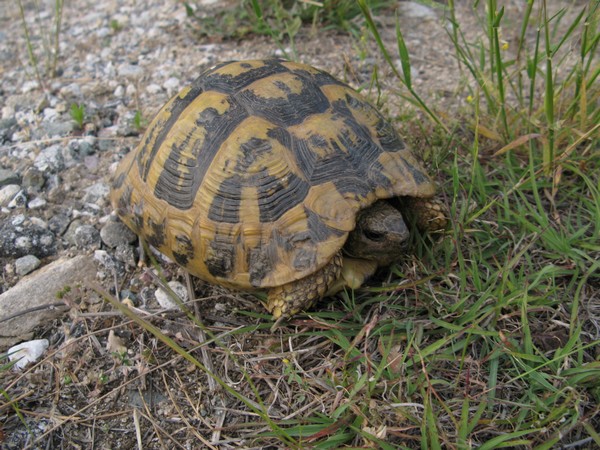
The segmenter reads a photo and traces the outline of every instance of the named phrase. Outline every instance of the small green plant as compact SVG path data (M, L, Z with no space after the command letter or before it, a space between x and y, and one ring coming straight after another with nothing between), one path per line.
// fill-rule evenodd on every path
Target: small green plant
M23 32L25 36L28 57L40 86L44 87L44 75L51 77L56 76L59 57L60 55L60 36L62 28L62 19L64 0L54 0L54 8L51 16L52 24L49 26L43 22L39 1L33 2L33 9L26 10L22 0L18 0L18 4ZM34 42L38 41L37 36L33 35L28 21L33 21L36 25L36 29L40 35L42 49L38 49L34 47ZM44 67L42 71L39 65L39 58L35 53L41 50L44 60Z
M143 121L144 123L143 117L141 111L137 110L136 110L133 121L135 128L139 131L143 128L144 124Z
M73 119L80 129L83 128L84 121L85 117L85 105L81 104L72 103L70 111L71 118Z
M109 23L110 28L114 33L121 31L123 27L121 23L117 20L115 19L111 19Z
M61 290L56 292L56 298L60 300L61 299L63 299L70 291L71 293L71 287L67 285Z

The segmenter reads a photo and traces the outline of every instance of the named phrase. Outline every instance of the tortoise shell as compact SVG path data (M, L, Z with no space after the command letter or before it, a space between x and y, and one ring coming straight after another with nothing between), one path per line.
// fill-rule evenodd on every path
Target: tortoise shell
M380 199L400 196L431 197L435 189L429 177L391 125L382 115L353 89L325 72L307 65L281 60L271 59L221 63L205 71L189 86L169 100L152 121L136 150L125 157L116 170L111 200L119 217L143 239L195 275L207 281L241 289L269 288L294 281L316 272L338 253L355 224L357 212Z

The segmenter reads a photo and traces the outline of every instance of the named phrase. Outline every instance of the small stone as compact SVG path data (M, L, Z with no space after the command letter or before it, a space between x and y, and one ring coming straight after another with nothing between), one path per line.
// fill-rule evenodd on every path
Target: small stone
M102 240L105 245L111 248L115 248L120 245L126 244L130 244L136 241L137 237L130 229L121 222L109 221L100 229L100 235Z
M108 269L114 269L115 267L115 263L112 257L104 250L95 250L94 255L94 259L100 263L103 266Z
M100 199L104 204L104 201L108 195L110 191L109 185L103 182L98 182L84 189L85 194L81 200L85 203L96 204Z
M9 185L17 185L21 182L19 175L15 173L10 170L4 169L0 169L0 187L6 186Z
M71 120L63 122L48 122L46 121L42 122L42 126L49 137L62 137L66 136L70 134L75 130L77 125L74 121Z
M42 219L38 217L30 217L29 219L30 223L46 230L48 229L48 224Z
M16 184L8 184L0 189L0 206L7 206L21 190L20 186Z
M55 253L55 239L53 233L43 227L26 220L21 223L15 224L15 217L13 220L0 223L0 257L11 257L16 258L31 254L41 258Z
M15 127L17 124L17 120L13 117L10 117L6 118L0 119L0 132L2 132L11 128Z
M20 190L13 198L8 204L8 208L13 209L25 207L27 203L27 196L24 190Z
M50 218L48 222L48 226L49 230L53 232L57 236L62 236L66 230L69 225L70 221L69 217L63 214L56 214Z
M82 94L81 87L76 83L71 83L62 87L60 90L60 92L63 97L67 97L80 98Z
M14 261L16 273L20 276L24 276L32 272L40 266L41 262L36 256L32 255L26 255L22 257L17 259Z
M113 93L113 95L116 97L123 97L125 93L125 90L123 86L119 84Z
M53 145L44 149L43 149L35 159L33 165L38 169L43 172L48 173L55 173L64 169L65 167L65 163L64 158L62 154L62 147L59 145Z
M44 186L46 182L43 172L38 169L34 167L28 167L23 174L23 179L22 184L28 191L33 192L37 192L41 191Z
M33 340L22 343L12 347L8 351L8 359L11 361L16 361L13 368L20 370L26 367L29 363L37 361L43 354L49 346L49 341L46 339L41 339L39 340Z
M147 86L146 85L146 90L149 94L153 95L157 94L162 91L162 87L157 84L151 84Z
M96 228L90 225L80 225L75 231L74 237L76 246L80 249L90 250L94 250L99 248L101 244L100 234Z
M171 95L178 91L180 86L180 82L178 78L173 77L169 77L163 84L163 88L167 91L169 95Z
M140 66L131 64L123 64L118 67L118 75L122 77L129 78L138 78L143 75L144 71Z
M397 7L400 15L405 17L422 19L429 18L435 19L437 17L435 11L431 8L420 4L416 2L407 1L409 2L400 2Z
M44 120L48 121L52 121L56 119L59 115L56 109L52 108L45 108L43 111Z
M37 197L27 203L27 207L30 209L36 209L44 207L47 203L47 201L41 197Z
M177 309L178 305L172 297L172 294L167 292L161 288L158 288L155 292L155 297L161 307L165 309ZM179 298L183 303L187 302L188 298L188 294L187 289L184 285L177 281L171 281L167 283L169 287Z
M136 95L137 91L137 89L134 84L130 83L129 83L126 88L126 95L130 97L134 97Z
M68 148L72 157L76 160L79 161L83 159L87 156L91 155L95 153L95 143L96 139L92 136L88 136L81 139L74 139L69 142Z
M125 244L121 244L116 247L114 251L114 256L116 260L121 262L132 268L136 267L137 262L136 259L135 250L133 246Z
M27 93L36 90L38 87L38 83L37 81L29 80L31 81L26 81L22 86L22 91L23 93Z
M100 160L98 156L96 155L91 155L84 157L84 161L83 161L86 168L88 170L93 173L94 173L98 170Z

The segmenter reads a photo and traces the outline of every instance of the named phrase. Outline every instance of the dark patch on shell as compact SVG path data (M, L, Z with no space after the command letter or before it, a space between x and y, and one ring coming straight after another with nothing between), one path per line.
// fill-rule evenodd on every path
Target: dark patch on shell
M194 247L192 242L189 236L185 235L177 235L175 238L175 247L173 250L173 256L176 262L184 267L188 264L189 260L193 258L194 254Z
M212 241L207 252L207 256L205 263L211 276L226 278L231 272L235 265L235 247L230 242L218 241Z

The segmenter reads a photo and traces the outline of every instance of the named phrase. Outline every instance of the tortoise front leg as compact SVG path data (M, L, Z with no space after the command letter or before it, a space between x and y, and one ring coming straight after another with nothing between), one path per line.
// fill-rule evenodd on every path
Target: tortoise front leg
M277 328L282 321L287 319L299 312L308 308L316 301L324 297L328 290L340 276L342 268L342 254L340 250L330 261L330 262L318 271L299 280L269 289L268 293L266 308L271 313L276 322L272 329Z

